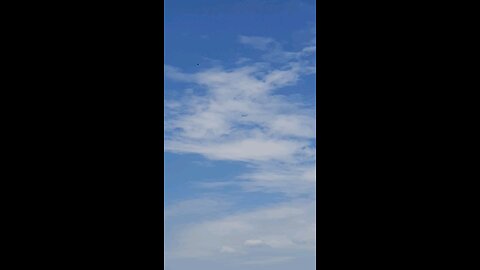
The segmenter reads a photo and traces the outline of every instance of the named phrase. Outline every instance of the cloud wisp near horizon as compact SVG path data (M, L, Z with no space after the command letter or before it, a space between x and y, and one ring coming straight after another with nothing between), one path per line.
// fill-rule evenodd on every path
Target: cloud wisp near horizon
M246 209L223 197L197 197L166 206L165 223L170 224L172 237L167 246L165 255L167 261L184 260L213 260L239 266L248 267L293 263L306 258L314 259L316 240L315 192L316 178L316 134L315 105L301 97L303 91L294 92L300 81L307 77L315 75L315 42L306 42L304 47L296 51L287 51L274 39L270 37L239 35L237 42L259 52L258 61L251 57L240 57L230 66L217 65L188 72L172 65L165 64L165 78L184 87L174 98L165 98L165 151L177 155L195 154L213 162L231 162L247 169L228 179L211 182L194 181L203 189L219 193L226 187L235 188L246 198L252 194L278 194L282 200ZM314 85L310 91L315 92Z

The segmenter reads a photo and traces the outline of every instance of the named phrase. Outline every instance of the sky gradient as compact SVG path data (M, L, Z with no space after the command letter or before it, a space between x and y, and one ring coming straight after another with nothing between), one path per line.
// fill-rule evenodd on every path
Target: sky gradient
M164 116L165 142L165 270L210 269L214 270L259 269L314 269L316 241L315 186L316 182L315 59L316 46L315 1L224 1L165 0L165 99Z

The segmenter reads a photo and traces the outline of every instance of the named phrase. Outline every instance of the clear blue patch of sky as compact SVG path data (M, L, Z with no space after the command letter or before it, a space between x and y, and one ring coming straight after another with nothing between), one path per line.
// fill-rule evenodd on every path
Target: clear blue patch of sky
M260 0L236 1L214 0L166 0L165 5L165 63L179 66L189 72L197 70L197 63L207 65L205 57L221 60L234 61L246 53L259 54L238 43L238 35L257 36L266 36L271 37L285 44L285 49L298 49L300 43L305 42L311 37L308 32L315 24L315 1L270 1ZM295 43L297 48L291 47Z

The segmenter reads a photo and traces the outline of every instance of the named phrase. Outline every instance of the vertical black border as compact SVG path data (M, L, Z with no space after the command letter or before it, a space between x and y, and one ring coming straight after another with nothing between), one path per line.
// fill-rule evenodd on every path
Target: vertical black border
M36 42L45 50L39 50L46 56L40 71L51 83L42 86L48 97L40 102L43 108L50 111L48 117L43 117L42 127L37 133L44 148L38 162L50 173L40 173L33 179L42 179L42 202L48 201L34 223L38 230L37 251L39 262L60 267L73 266L132 269L163 269L163 55L163 4L118 3L113 5L100 4L72 7L46 27L38 27L42 37Z

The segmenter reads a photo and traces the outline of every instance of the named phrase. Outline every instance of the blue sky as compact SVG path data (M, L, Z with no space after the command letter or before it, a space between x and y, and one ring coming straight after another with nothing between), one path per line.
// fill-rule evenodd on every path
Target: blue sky
M215 0L165 0L165 106L164 110L165 150L165 270L207 269L218 270L231 269L314 269L316 238L315 194L316 174L315 77L316 30L315 25L315 1Z

